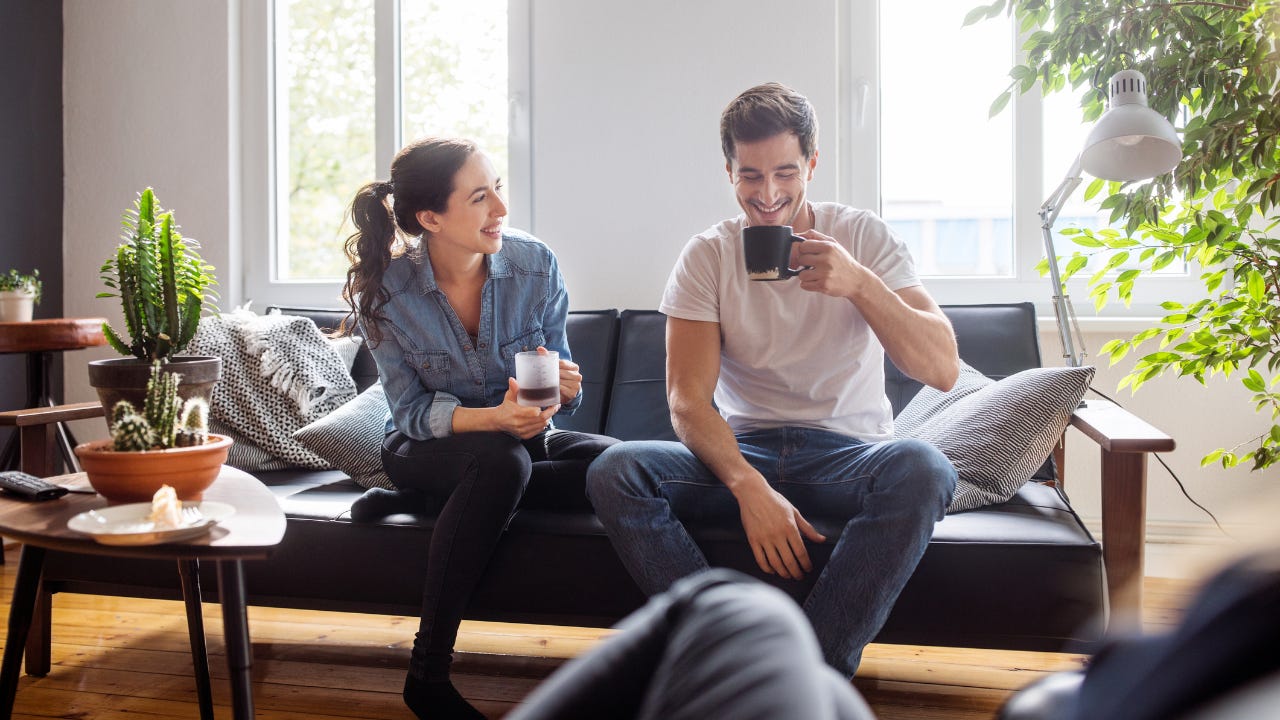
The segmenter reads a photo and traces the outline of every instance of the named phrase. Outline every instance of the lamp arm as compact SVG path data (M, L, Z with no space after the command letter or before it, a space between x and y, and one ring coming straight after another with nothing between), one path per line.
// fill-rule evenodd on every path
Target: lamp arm
M1056 321L1065 358L1069 366L1079 367L1087 353L1070 298L1062 284L1053 241L1053 226L1066 200L1082 181L1079 157L1076 158L1064 179L1040 208L1039 212L1045 249L1053 291L1053 302ZM1077 355L1076 346L1078 339L1080 351Z

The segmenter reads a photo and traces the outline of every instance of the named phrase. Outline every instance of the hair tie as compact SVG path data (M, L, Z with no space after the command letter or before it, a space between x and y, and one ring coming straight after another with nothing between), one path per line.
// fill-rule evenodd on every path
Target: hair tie
M379 197L384 197L387 195L394 193L394 183L391 181L386 181L379 184L375 189L375 194Z

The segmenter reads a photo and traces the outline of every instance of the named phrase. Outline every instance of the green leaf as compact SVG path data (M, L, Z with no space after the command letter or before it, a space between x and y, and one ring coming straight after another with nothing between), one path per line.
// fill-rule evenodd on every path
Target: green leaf
M1256 301L1260 303L1265 300L1265 278L1257 270L1249 269L1247 279L1247 290L1250 296Z
M1254 392L1265 392L1266 386L1264 379L1257 371L1250 369L1248 377L1242 378L1242 383L1244 387Z
M962 25L964 27L975 24L980 21L986 19L989 8L988 6L980 6L969 11L965 16Z
M1102 178L1095 178L1086 188L1083 196L1085 201L1089 201L1101 191L1104 186L1105 182Z
M989 109L989 117L994 117L1000 113L1008 104L1012 98L1012 91L1005 91L999 95L991 105Z

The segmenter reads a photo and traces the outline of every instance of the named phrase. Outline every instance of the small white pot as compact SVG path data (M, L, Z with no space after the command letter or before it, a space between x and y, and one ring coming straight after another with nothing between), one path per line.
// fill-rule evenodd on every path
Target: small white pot
M18 290L0 291L0 322L27 322L32 321L35 294L30 292Z

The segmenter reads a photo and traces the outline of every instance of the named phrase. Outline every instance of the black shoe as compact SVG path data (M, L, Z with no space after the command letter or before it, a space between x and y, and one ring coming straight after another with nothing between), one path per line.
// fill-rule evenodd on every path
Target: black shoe
M352 503L350 510L352 520L356 522L373 522L393 514L406 513L421 513L426 511L428 503L426 494L417 490L371 488Z
M485 716L463 698L449 680L430 682L407 676L402 699L419 720L487 720Z

